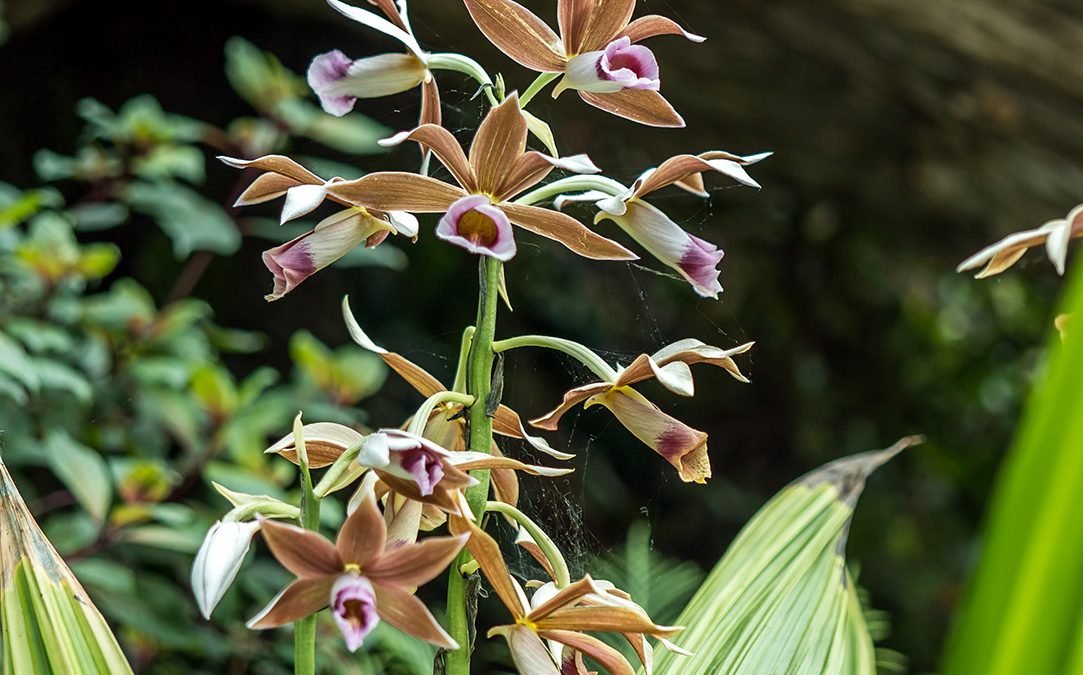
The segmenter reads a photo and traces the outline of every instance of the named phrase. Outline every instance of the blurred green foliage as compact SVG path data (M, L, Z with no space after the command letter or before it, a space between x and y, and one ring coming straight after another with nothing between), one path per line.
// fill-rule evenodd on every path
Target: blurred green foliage
M272 595L286 574L272 563L257 560L209 624L200 619L187 588L191 559L209 525L227 506L209 487L212 480L242 491L285 497L296 476L291 467L261 452L286 430L298 409L315 418L363 426L367 415L355 406L381 388L386 374L380 359L352 345L332 350L308 332L296 332L289 347L293 367L287 375L265 365L241 372L230 366L230 356L259 354L267 345L263 334L218 325L207 302L185 296L195 281L163 303L135 279L117 276L120 248L97 240L108 230L132 228L136 213L156 224L171 243L180 276L191 269L192 253L234 254L246 229L227 205L216 204L200 193L207 171L207 149L260 154L285 147L296 133L371 152L382 129L361 115L347 116L333 127L313 123L296 76L248 43L236 39L228 46L230 72L240 92L277 91L276 97L251 100L262 116L238 120L226 130L166 112L149 95L133 98L114 112L95 100L82 100L76 110L86 125L80 146L72 157L41 150L34 159L44 187L23 190L0 182L0 443L6 461L42 526L111 621L138 671L153 662L155 673L221 672L224 667L262 673L290 672L293 652L267 636L243 629L243 615ZM329 672L422 672L431 665L432 653L383 630L361 660L344 661L336 640L325 640ZM381 264L380 256L367 256L349 264ZM284 241L289 235L267 232L264 236Z

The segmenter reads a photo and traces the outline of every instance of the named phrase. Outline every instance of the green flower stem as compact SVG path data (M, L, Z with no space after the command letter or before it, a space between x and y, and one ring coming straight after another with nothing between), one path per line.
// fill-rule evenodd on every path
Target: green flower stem
M428 56L427 64L430 70L448 70L464 74L472 78L480 84L491 105L496 106L499 102L493 92L494 85L492 79L480 64L465 55L452 53L435 53Z
M319 531L320 502L314 493L311 474L309 469L301 419L299 414L294 423L294 433L297 454L302 480L302 491L300 509L300 523L306 529ZM316 614L295 621L295 675L315 675L315 648Z
M445 403L454 403L472 407L476 397L470 395L451 391L443 391L430 396L419 408L413 417L407 431L419 435L423 435L425 427L434 410L439 406Z
M548 348L565 353L579 361L605 382L615 382L618 376L617 371L606 363L599 355L587 347L577 342L553 337L534 335L526 335L493 342L492 348L494 352L499 353L515 348L528 347Z
M535 541L551 565L555 576L554 580L558 588L563 588L571 584L570 574L566 563L558 548L549 536L535 523L531 519L516 508L503 502L489 501L486 506L487 511L496 512L510 517L520 524Z
M514 202L518 204L530 205L547 200L562 194L573 192L598 191L615 196L623 194L629 189L613 179L598 175L576 175L560 179L547 184L515 199Z
M469 353L475 331L475 326L468 326L464 331L461 342L459 359L457 365L455 377L451 391L465 393L466 389L467 366Z
M542 91L546 86L560 77L563 73L541 73L528 87L520 96L520 108L525 109L534 96Z
M492 446L492 420L489 414L491 389L494 354L492 346L495 331L501 262L490 257L482 257L480 264L480 286L476 326L469 352L466 382L468 391L475 399L468 411L469 439L468 447L471 451L490 453ZM447 622L449 632L459 645L459 649L446 654L445 675L470 675L470 665L474 619L467 607L474 604L475 598L470 598L469 581L459 570L470 561L469 552L464 549L450 567L447 606ZM489 470L477 470L470 473L479 483L467 490L466 499L479 524L484 515L489 488Z

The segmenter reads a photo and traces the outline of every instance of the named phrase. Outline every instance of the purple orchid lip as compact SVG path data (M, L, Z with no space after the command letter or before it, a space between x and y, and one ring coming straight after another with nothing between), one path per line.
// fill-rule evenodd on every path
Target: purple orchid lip
M660 89L659 69L657 61L651 50L643 45L632 45L629 37L623 37L608 44L598 60L596 68L598 78L621 84L623 88L656 90Z
M419 447L397 453L398 462L402 470L409 474L417 484L419 492L422 496L428 496L432 494L435 487L444 476L443 461L441 457L420 445Z
M690 243L679 261L678 265L689 277L698 293L707 297L714 297L723 290L719 282L720 272L717 267L725 253L713 244L693 235L689 234Z
M437 237L476 254L489 256L505 262L513 258L517 250L510 221L502 210L492 205L488 197L481 195L469 195L454 202L440 220L436 230Z
M375 592L369 579L351 572L340 576L332 585L330 603L333 616L343 635L347 648L353 653L363 644L365 638L376 626L380 621L376 608Z
M316 92L325 111L334 115L341 116L351 111L356 103L357 97L330 91L335 84L347 76L353 61L341 51L336 49L315 57L310 65L307 76L308 83L311 89Z
M312 253L304 239L313 233L308 233L302 237L266 251L262 254L263 262L274 277L274 291L269 297L276 299L281 297L292 290L316 271L316 267Z

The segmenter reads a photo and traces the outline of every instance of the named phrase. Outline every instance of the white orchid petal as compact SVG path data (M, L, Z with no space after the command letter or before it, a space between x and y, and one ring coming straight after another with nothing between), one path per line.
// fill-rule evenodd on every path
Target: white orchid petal
M209 530L196 556L192 569L192 589L202 615L207 619L237 576L241 565L249 549L252 538L259 527L259 522L217 521Z
M331 7L348 18L387 35L399 41L419 58L425 61L427 56L413 36L389 21L375 13L352 6L338 0L327 0Z
M323 201L326 196L326 185L310 185L306 184L287 189L285 201L282 211L280 223L284 223L307 214L316 209Z

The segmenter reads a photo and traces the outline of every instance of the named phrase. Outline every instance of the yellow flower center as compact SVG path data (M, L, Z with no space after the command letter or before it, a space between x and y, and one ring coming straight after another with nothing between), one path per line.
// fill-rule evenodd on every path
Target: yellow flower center
M525 627L534 632L537 632L538 629L536 624L527 617L522 618L517 620L517 624Z
M353 563L347 563L344 568L344 572L348 573L361 574L361 568L359 564Z
M471 210L462 215L458 223L458 234L477 245L490 246L495 243L498 235L497 225L492 218L476 210Z

